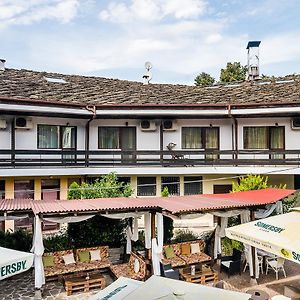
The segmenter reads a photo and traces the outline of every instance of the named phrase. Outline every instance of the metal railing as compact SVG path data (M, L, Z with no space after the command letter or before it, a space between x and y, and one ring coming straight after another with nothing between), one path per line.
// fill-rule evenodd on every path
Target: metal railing
M81 150L0 150L0 167L5 168L30 168L35 167L39 168L60 167L94 167L109 166L113 167L122 166L213 166L251 166L256 165L260 166L264 165L268 166L285 165L299 165L300 161L300 150L202 150L180 150L172 151L166 150L162 151L156 150L128 150L124 151L118 150L91 150L89 151Z

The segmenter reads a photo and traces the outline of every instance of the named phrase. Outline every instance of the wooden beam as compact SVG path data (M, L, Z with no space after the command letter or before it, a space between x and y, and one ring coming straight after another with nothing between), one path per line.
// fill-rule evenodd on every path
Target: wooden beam
M251 246L252 263L253 267L253 274L252 278L255 279L256 279L256 275L255 277L256 271L256 267L255 252L255 247ZM255 214L254 210L250 210L250 221L255 221Z

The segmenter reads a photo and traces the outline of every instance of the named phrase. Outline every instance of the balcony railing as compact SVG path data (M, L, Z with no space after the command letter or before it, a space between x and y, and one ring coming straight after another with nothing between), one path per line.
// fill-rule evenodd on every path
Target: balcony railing
M263 166L291 165L296 166L300 165L300 150L224 150L207 150L203 151L199 150L192 151L192 150L161 151L157 150L138 151L104 150L92 150L90 151L78 150L0 150L0 168L46 168L53 167L57 168L62 167L111 167L134 166L236 166L252 166L256 165Z

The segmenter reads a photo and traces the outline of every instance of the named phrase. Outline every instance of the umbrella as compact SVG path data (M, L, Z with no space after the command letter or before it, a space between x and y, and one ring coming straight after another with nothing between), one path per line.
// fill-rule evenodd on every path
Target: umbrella
M27 270L32 267L33 263L33 259L34 255L31 253L24 252L6 248L0 247L0 280L2 280L6 278L23 272Z
M102 300L106 299L113 300L118 300L123 299L130 293L136 289L141 285L143 284L143 282L123 277L119 277L119 278L107 287L96 294L90 297L89 300Z
M266 218L232 227L226 229L226 236L232 239L237 240L252 246L266 251L295 262L300 263L300 233L299 229L300 225L300 208L295 208L291 212Z
M123 300L134 300L138 299L149 300L158 300L162 299L167 300L167 299L174 300L183 300L206 299L239 300L247 300L250 298L249 294L242 293L238 292L225 290L217 288L191 283L153 275L142 285L127 296Z

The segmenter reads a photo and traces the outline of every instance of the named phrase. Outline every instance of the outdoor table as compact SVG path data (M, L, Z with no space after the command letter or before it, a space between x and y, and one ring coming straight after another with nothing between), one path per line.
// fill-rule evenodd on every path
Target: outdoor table
M191 269L191 267L184 268L180 270L179 271L180 276L183 280L188 282L195 283L205 284L212 281L217 283L218 279L218 273L214 271L209 267L202 267L202 265L196 265L194 274L192 274Z
M269 295L265 292L263 290L255 289L250 289L252 290L247 290L246 292L247 294L251 294L251 300L267 300L269 299Z

